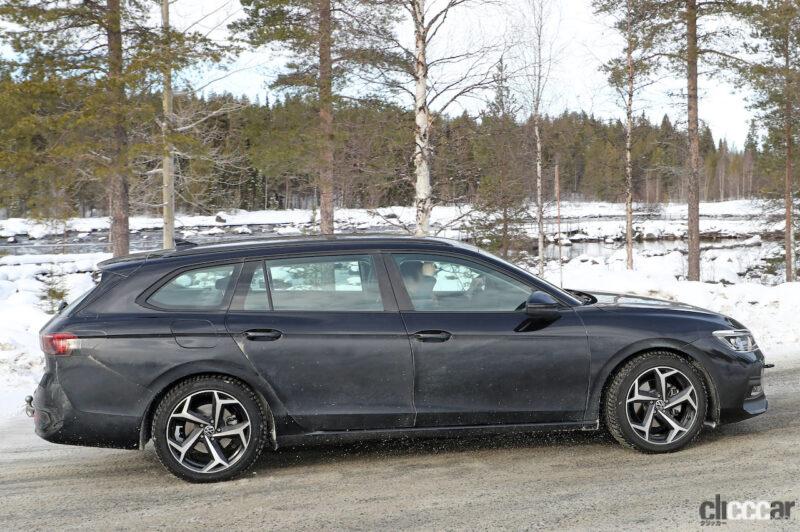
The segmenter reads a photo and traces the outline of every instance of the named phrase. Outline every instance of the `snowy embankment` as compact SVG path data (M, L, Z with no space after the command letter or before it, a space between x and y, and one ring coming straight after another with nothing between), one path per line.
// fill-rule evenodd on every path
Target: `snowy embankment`
M604 259L580 257L568 261L560 272L557 260L548 263L544 278L557 285L563 280L563 286L569 288L637 295L682 302L724 314L744 323L752 331L770 363L791 358L800 361L800 329L797 325L800 314L800 281L769 286L756 282L741 282L730 284L676 280L685 274L685 257L677 252L655 257L638 255L634 257L635 271L626 271L624 249ZM705 259L701 268L706 276L714 268L713 261ZM735 270L732 261L715 267Z
M248 234L252 232L251 227L267 228L278 235L293 235L315 230L319 214L311 210L295 210L236 211L222 212L212 216L198 215L179 215L176 220L176 227L183 238L220 235L229 233ZM701 204L700 233L709 238L740 238L766 234L776 234L784 228L780 217L769 221L764 203L747 200L733 200L724 202ZM561 205L562 233L573 241L621 240L624 234L624 208L622 204L598 202L566 202ZM41 222L20 218L0 220L0 237L13 240L16 236L34 240L66 234L84 237L92 233L108 231L108 218L75 218L62 222ZM378 209L341 209L336 211L336 230L340 232L398 230L414 226L415 212L412 207L386 207ZM654 210L648 206L636 206L635 231L639 238L648 240L679 239L686 237L686 204L666 204ZM476 214L469 205L435 207L431 217L431 225L440 237L467 238L471 219ZM151 231L161 229L161 220L157 217L136 216L130 219L131 232ZM545 213L547 220L545 229L550 240L556 238L555 207L549 204ZM533 230L532 218L529 229Z
M54 286L44 281L49 278L57 279L57 287L65 293L67 300L72 300L93 286L92 274L98 262L110 258L109 254L41 255L0 256L0 416L20 412L23 398L33 391L43 370L43 358L39 346L38 331L51 317L47 312L54 303L47 301L46 296L49 287Z

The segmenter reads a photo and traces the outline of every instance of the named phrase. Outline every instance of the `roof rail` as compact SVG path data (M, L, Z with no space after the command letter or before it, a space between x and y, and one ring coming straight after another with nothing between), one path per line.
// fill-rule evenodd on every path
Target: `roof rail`
M198 246L198 244L184 239L179 238L175 238L174 241L176 250L186 249L191 248Z

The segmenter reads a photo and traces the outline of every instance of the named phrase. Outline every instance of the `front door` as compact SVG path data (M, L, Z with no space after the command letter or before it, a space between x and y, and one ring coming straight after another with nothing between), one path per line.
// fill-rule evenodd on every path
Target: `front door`
M524 311L525 304L534 286L508 272L502 272L485 263L448 255L408 253L394 254L387 260L413 351L416 376L415 399L418 426L446 426L577 421L581 419L585 407L589 374L589 356L586 330L574 310L566 306L560 310L557 319L533 320Z
M408 338L389 286L381 257L367 254L293 257L245 264L226 324L244 353L270 385L295 421L308 430L336 430L392 428L413 426L413 365Z

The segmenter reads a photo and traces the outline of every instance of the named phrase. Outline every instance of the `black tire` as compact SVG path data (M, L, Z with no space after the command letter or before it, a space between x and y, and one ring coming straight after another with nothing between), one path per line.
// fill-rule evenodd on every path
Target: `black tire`
M177 385L162 398L153 416L152 432L155 449L160 462L174 475L186 481L197 483L205 483L229 480L244 473L254 464L260 455L268 439L268 416L261 401L252 389L240 381L226 376L200 376L185 380ZM185 406L187 398L191 401L197 396L202 403L205 394L211 394L215 397L231 398L238 402L221 408L230 408L236 412L225 410L229 415L228 419L220 421L220 431L225 430L230 419L237 421L236 416L247 418L249 431L243 430L242 438L232 437L226 440L214 440L223 445L233 445L237 452L229 467L222 464L216 465L223 470L201 472L194 469L200 466L186 460L184 466L175 455L180 453L168 442L168 429L174 431L176 427L167 425L176 423L173 415L180 404ZM200 434L197 439L199 446L195 446L191 452L200 457L205 449L205 454L213 460L210 448L203 441L205 434L201 428L209 425L193 424L189 421L187 425L199 430ZM179 427L178 430L189 431L187 427ZM213 430L208 433L213 438ZM217 451L224 449L216 446ZM238 426L234 422L230 427Z
M694 366L685 359L671 352L658 351L644 354L633 359L622 366L613 376L607 387L603 404L604 421L611 436L623 446L647 453L664 453L677 451L687 446L695 440L702 430L708 407L707 390L703 376ZM683 431L674 431L678 436L670 442L669 437L673 431L666 421L666 417L662 418L656 405L657 401L652 401L653 409L651 417L656 419L655 435L643 434L643 430L635 431L631 417L641 416L639 425L643 425L650 402L642 402L639 406L629 405L628 399L634 388L634 383L638 380L636 391L642 381L654 371L668 372L660 368L670 368L680 372L669 378L691 383L695 392L692 396L696 409L687 403L685 413L681 413L681 407L676 407L672 410L665 410L662 403L660 410L675 419L674 413L679 413L688 421L680 424L687 429ZM663 441L647 441L658 439L662 437ZM679 386L678 381L671 381ZM651 393L646 391L641 394Z

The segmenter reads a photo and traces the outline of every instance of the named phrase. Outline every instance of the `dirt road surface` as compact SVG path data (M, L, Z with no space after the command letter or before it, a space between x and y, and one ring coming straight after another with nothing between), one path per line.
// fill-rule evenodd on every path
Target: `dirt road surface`
M0 421L0 530L64 529L306 529L461 529L534 528L611 529L700 528L699 505L720 493L725 500L800 500L800 355L797 362L769 370L767 387L771 408L765 416L706 432L694 446L680 453L652 456L625 450L601 434L569 433L542 436L521 435L462 440L423 440L284 450L267 454L247 476L236 481L210 485L190 485L175 478L161 468L150 445L144 452L67 447L50 444L34 436L31 419L20 417ZM800 512L790 521L766 523L768 529L800 529ZM728 529L744 529L747 525L728 524Z

